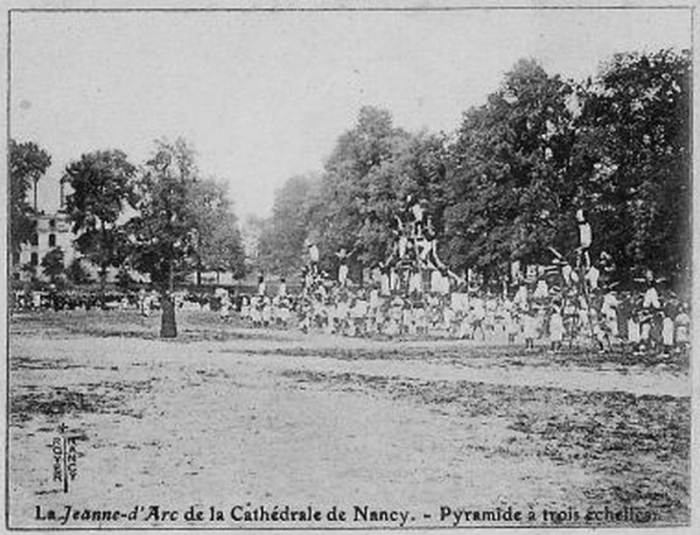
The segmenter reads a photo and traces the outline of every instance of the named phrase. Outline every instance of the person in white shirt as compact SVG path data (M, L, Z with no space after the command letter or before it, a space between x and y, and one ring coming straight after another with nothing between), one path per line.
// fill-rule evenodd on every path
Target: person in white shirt
M648 308L659 309L660 307L659 295L654 285L650 285L647 289L644 295L643 302L643 307Z
M564 331L564 326L562 313L559 305L555 303L550 317L549 328L551 347L551 351L559 351L562 347Z
M309 240L308 245L308 249L309 261L311 268L312 273L315 275L318 271L318 266L320 258L319 250L315 242Z
M338 281L341 287L345 287L347 283L348 278L349 270L347 263L350 256L354 253L354 248L352 252L348 252L345 248L341 248L335 255L339 259L340 263L338 270Z
M677 350L682 351L688 348L690 341L690 317L687 311L687 307L685 304L681 304L679 313L676 316L674 321L675 331L674 339L676 344Z
M609 291L604 295L601 309L601 313L605 320L606 330L611 337L617 338L619 334L617 308L621 304L613 291Z
M580 267L586 270L590 267L590 257L589 250L592 244L592 231L590 223L589 223L583 210L579 209L576 213L576 217L579 231L579 246L577 250L577 267Z
M585 275L585 279L588 284L591 291L596 291L599 285L600 273L599 269L594 265L592 265Z
M533 296L536 299L543 299L548 297L549 293L549 288L547 282L544 278L540 278L537 283Z
M515 295L513 300L513 304L521 310L524 310L528 308L528 292L526 284L521 284L518 289Z
M674 344L674 324L673 320L671 316L671 310L666 310L662 322L662 339L664 351L664 354L668 355L672 352Z
M349 270L348 265L344 263L339 266L338 273L338 282L340 286L341 287L345 287L347 283Z
M220 299L220 318L225 321L228 320L230 311L231 303L230 296L228 291L222 291Z

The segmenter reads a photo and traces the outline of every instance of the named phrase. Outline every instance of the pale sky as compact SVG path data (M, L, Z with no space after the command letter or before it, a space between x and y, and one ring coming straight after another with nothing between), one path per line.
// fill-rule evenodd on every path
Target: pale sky
M536 57L547 71L579 80L595 73L599 63L617 52L691 47L690 11L666 9L606 10L530 10L393 12L13 12L11 30L11 135L18 141L35 141L52 155L53 163L40 189L46 211L58 208L57 182L67 164L89 150L122 148L135 164L149 156L155 138L184 136L194 145L202 172L228 181L237 214L269 215L276 190L292 175L321 169L339 134L353 126L361 105L374 105L391 110L396 125L414 131L424 127L434 132L455 130L468 107L484 103L486 95L496 90L505 72L521 57Z

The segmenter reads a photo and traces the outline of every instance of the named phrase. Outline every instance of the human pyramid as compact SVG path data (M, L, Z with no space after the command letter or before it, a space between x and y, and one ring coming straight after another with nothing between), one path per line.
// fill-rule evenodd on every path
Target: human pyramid
M652 271L647 271L638 291L616 292L615 266L611 255L603 252L595 261L591 260L592 231L583 211L578 211L579 241L575 261L571 262L553 248L551 264L522 268L518 262L512 263L510 276L495 287L488 287L470 269L461 277L449 269L437 256L437 239L424 201L409 198L405 212L396 218L395 241L388 259L369 270L369 278L360 285L350 280L348 261L356 251L343 249L335 253L340 264L335 278L319 270L320 251L314 241L308 241L308 263L305 268L302 292L297 296L288 295L284 283L274 298L266 297L264 288L252 302L243 304L242 315L257 325L290 325L294 319L302 331L361 337L405 337L470 339L490 343L524 343L527 351L545 343L553 352L583 346L608 351L616 348L644 352L679 352L688 350L690 336L689 307L670 291L660 295Z

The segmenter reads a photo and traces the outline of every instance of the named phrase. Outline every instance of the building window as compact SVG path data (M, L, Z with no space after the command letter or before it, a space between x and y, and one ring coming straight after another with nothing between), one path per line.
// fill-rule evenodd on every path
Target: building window
M36 233L32 236L30 244L33 246L38 246L39 241L39 237L37 233Z
M38 264L38 253L31 253L31 255L30 264L33 266L37 266Z
M49 226L52 230L53 229L56 227L56 220L54 219L50 219L49 222Z
M55 247L56 245L56 235L54 234L49 234L49 238L48 241L49 247Z

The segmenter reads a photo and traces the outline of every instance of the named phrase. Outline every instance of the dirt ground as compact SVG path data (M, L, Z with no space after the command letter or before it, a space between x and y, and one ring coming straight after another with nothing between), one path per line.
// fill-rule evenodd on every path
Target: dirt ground
M523 347L486 347L470 341L385 341L302 334L292 330L251 330L235 322L224 324L211 312L180 312L178 339L167 341L157 339L159 317L141 318L134 312L73 312L17 314L10 323L9 499L11 527L311 527L386 527L554 525L562 526L687 525L690 515L690 384L687 357L634 357L627 355L523 353ZM67 494L53 477L52 443L62 423L77 445L76 475Z

